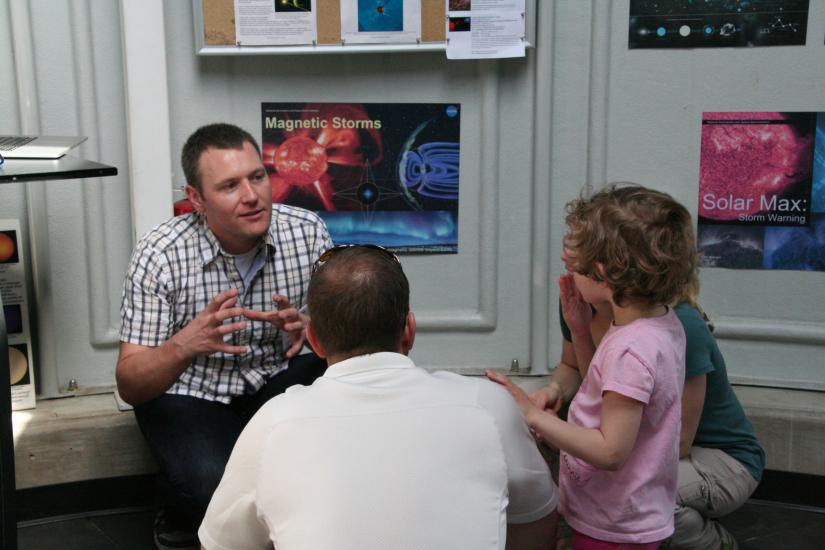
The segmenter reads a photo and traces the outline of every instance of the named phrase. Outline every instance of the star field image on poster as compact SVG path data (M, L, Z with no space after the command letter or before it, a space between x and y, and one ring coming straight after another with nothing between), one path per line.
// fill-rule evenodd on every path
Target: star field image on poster
M678 48L804 45L806 40L809 0L630 0L629 48Z
M386 32L403 31L403 6L404 0L358 0L358 28L359 32Z
M457 253L459 174L460 105L453 104L264 103L262 107L262 154L271 182L274 201L317 211L324 220L336 244L379 244L400 252L415 253Z

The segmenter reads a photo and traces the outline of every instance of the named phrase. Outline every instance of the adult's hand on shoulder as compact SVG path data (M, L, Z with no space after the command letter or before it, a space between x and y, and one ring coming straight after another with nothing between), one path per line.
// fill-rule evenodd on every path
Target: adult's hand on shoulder
M234 318L243 317L244 309L236 306L238 295L238 290L233 288L223 291L213 298L204 310L203 310L172 338L183 351L185 356L192 357L220 352L234 354L240 354L246 352L246 346L234 346L224 341L225 335L242 330L246 327L246 320L226 322Z
M590 335L590 327L593 316L590 304L586 302L576 287L572 274L565 274L560 276L559 283L560 297L563 317L574 336Z
M287 358L291 358L301 350L306 340L306 334L305 330L309 317L293 306L288 297L278 294L273 294L272 298L277 309L268 311L261 311L245 309L243 313L248 319L269 322L289 335L292 344L285 354Z

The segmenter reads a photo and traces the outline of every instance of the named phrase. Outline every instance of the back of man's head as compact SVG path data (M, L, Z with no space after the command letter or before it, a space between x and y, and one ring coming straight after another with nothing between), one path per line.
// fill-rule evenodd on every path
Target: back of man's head
M187 140L182 149L181 158L182 167L187 183L202 192L199 168L199 160L202 153L208 149L242 149L245 142L250 143L260 155L260 148L253 136L238 126L226 123L213 123L198 128Z
M354 246L335 250L330 257L313 275L309 284L307 300L314 334L327 356L335 355L351 357L385 351L397 351L404 331L409 311L409 283L397 259L389 251L363 246Z

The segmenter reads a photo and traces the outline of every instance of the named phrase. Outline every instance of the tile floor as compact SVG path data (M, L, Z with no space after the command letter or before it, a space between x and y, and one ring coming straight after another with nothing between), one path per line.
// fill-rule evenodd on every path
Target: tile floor
M153 550L152 533L151 479L135 478L94 485L78 484L55 493L36 490L21 494L19 516L23 517L18 529L18 550L46 550L56 548L63 550ZM736 537L742 550L823 550L825 546L825 478L766 472L766 477L752 499L736 512L725 518L723 523ZM110 507L102 512L75 511L80 508L100 501L101 492L110 493L104 497ZM80 493L95 493L95 499L86 499ZM127 501L138 506L122 506Z
M103 512L98 514L67 516L21 523L18 528L18 550L46 550L50 549L73 550L151 550L155 548L152 536L152 527L154 514L151 508L141 509L122 509Z

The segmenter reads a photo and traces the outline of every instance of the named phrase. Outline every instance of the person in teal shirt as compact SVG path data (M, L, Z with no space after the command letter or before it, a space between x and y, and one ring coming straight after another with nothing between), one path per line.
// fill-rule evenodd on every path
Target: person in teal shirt
M686 334L686 378L683 396L682 429L680 440L679 488L675 517L676 530L671 540L670 549L737 548L735 540L717 520L739 508L755 490L761 478L765 462L764 452L746 415L728 380L725 361L704 317L697 308L685 301L674 308Z

